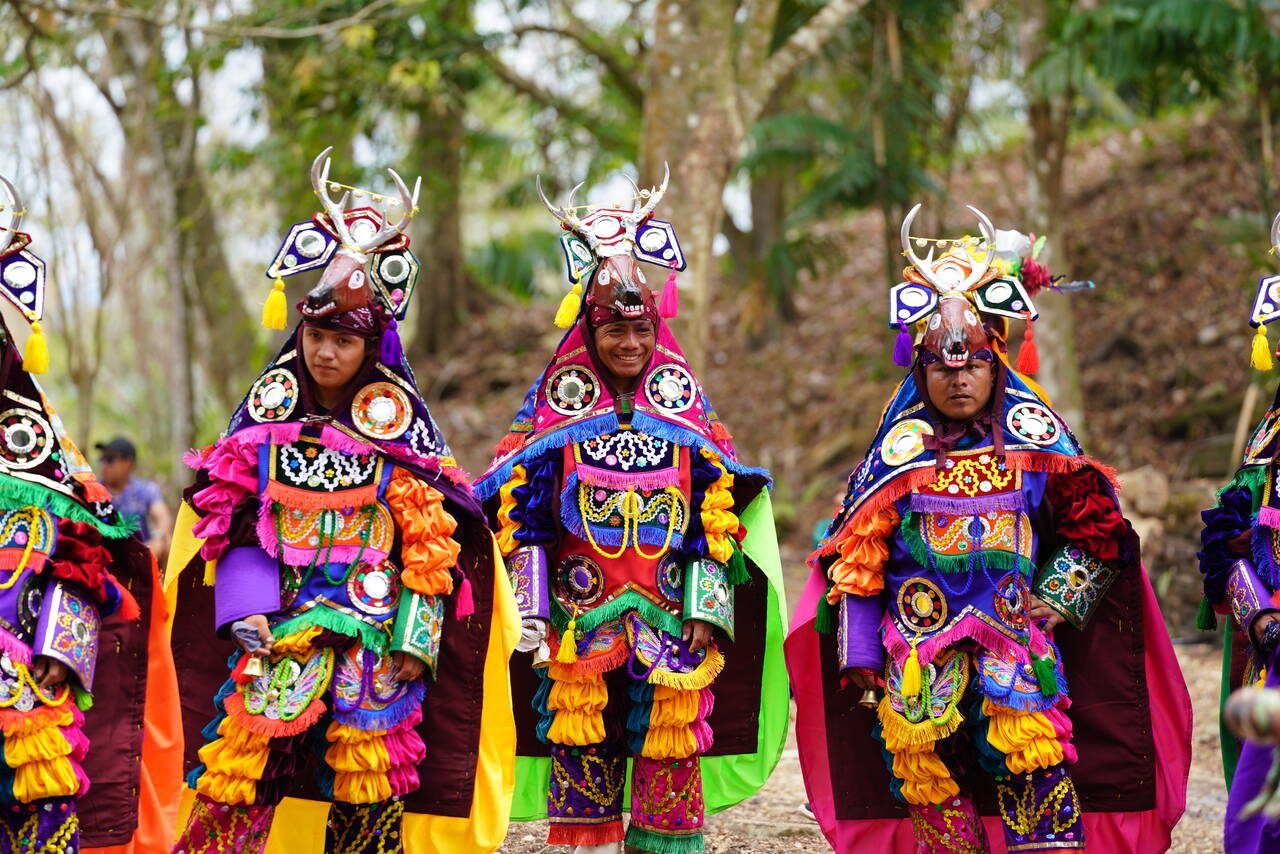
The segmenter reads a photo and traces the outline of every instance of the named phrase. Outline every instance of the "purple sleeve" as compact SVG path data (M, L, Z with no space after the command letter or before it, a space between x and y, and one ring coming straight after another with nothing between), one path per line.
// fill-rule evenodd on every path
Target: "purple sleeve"
M1254 619L1264 612L1274 610L1270 605L1270 594L1266 586L1259 577L1250 561L1242 558L1233 562L1227 575L1226 598L1234 618L1241 629L1248 632Z
M522 546L506 558L507 569L520 613L522 619L533 618L549 619L550 608L549 603L547 560L546 551L542 545Z
M280 585L280 572L276 561L258 546L229 549L217 563L215 578L215 628L221 635L233 622L248 616L260 614L269 615L281 609Z
M73 585L65 584L57 580L51 580L46 587L32 647L33 654L46 656L60 661L69 667L86 691L91 691L95 671L101 620L95 605Z
M839 665L841 670L849 668L868 668L879 672L884 667L884 650L879 631L883 616L883 608L880 597L866 597L846 594L840 600L837 636Z

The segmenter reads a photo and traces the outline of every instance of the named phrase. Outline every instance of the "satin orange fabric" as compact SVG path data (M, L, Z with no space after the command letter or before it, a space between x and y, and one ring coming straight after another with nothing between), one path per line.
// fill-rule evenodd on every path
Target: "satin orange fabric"
M452 593L453 581L450 570L457 562L461 547L451 536L457 528L456 520L443 508L443 495L405 470L397 468L387 486L385 495L401 530L403 571L401 579L405 586L423 595L438 595Z

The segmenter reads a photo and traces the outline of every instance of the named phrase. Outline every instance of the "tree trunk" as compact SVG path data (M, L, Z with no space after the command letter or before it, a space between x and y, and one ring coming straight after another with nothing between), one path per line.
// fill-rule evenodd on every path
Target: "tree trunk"
M689 268L681 277L681 318L676 322L684 349L695 364L704 363L709 329L713 243L723 217L723 191L738 160L745 131L737 110L732 50L733 19L738 3L731 0L661 0L656 7L654 26L656 37L646 56L647 95L645 99L639 168L641 187L650 186L661 180L664 160L672 167L670 189L655 215L675 225Z
M1046 92L1031 82L1031 72L1046 54L1050 21L1049 0L1023 0L1021 39L1024 78L1028 80L1026 92L1030 143L1026 150L1028 182L1024 229L1046 236L1048 257L1042 259L1053 271L1069 270L1066 241L1063 232L1064 172L1069 138L1072 91ZM1036 377L1053 399L1056 409L1079 436L1084 436L1083 403L1072 313L1068 295L1043 290L1035 299L1040 316L1035 328L1041 370Z
M412 162L424 165L422 196L420 202L422 223L415 228L424 248L420 256L426 269L420 275L413 309L416 313L411 353L415 360L439 354L447 347L462 321L468 300L468 281L462 232L462 148L465 132L463 106L447 96L439 114L422 113L414 141Z

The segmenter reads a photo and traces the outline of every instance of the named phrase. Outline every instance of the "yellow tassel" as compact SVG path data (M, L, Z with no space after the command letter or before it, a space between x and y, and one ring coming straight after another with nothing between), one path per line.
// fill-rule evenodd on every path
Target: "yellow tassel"
M557 328L566 329L573 325L580 308L580 298L583 290L581 284L575 284L569 292L564 296L556 313L554 321Z
M203 580L204 585L210 587L214 586L216 582L216 570L218 559L205 561Z
M1252 367L1260 371L1267 371L1273 368L1273 363L1265 324L1259 324L1252 342L1252 348L1251 363Z
M572 664L577 662L578 658L576 651L576 607L574 613L571 617L565 630L560 639L560 646L556 655L556 661L563 664Z
M47 340L43 332L39 321L34 321L31 327L31 332L26 345L23 358L23 368L29 373L42 374L48 371L49 365L49 356Z
M287 305L284 290L284 280L277 274L273 285L273 289L264 304L262 314L262 323L265 328L272 330L284 330L287 318Z
M901 690L904 697L913 699L919 696L922 690L922 669L914 642L912 648L903 668Z

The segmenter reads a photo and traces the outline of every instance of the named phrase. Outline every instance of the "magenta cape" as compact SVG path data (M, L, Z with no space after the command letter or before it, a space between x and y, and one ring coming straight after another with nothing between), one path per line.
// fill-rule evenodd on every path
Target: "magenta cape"
M1191 702L1147 575L1144 571L1117 580L1084 633L1061 627L1054 636L1062 650L1073 704L1070 711L1080 760L1071 770L1086 810L1085 823L1089 850L1114 854L1159 854L1169 848L1172 829L1184 812L1191 755ZM871 735L876 713L858 707L856 688L839 689L834 635L819 635L814 628L815 609L826 589L826 578L818 571L810 576L795 613L784 650L797 709L796 734L807 793L819 825L836 853L914 854L916 849L907 812L890 794L889 775L878 744ZM984 808L992 853L1006 854L999 818Z

